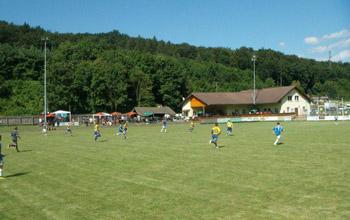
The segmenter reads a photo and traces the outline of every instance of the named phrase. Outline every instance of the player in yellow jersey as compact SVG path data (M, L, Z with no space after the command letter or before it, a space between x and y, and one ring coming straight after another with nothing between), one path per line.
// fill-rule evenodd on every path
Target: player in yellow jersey
M215 123L215 124L211 131L212 137L209 143L209 144L213 143L214 144L216 148L218 148L217 144L218 140L218 136L221 134L221 130L219 126L218 127L218 123Z
M123 133L124 139L127 139L127 134L128 126L128 122L127 120L124 124L123 129Z
M193 132L195 125L193 121L192 122L191 120L190 125L189 131L192 132Z
M95 143L100 136L101 138L100 127L98 123L97 123L96 122L94 129L94 137Z
M226 135L232 135L233 124L229 119L228 122L226 124L227 128L226 131Z

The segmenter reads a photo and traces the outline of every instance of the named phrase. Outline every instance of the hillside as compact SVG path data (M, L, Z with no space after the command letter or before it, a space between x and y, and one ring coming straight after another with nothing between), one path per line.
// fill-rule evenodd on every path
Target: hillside
M257 54L257 87L259 88L297 83L309 94L318 95L327 95L333 98L339 98L350 99L350 64L321 62L283 54L272 50L262 49L255 51L250 48L242 47L238 49L197 47L186 44L173 44L169 42L159 41L155 38L149 39L130 37L117 31L112 31L108 33L88 34L53 33L38 27L32 27L27 24L21 25L16 25L0 20L0 115L37 114L42 111L43 101L43 43L40 39L45 36L49 37L48 46L48 98L49 110L64 109L71 109L73 113L86 113L98 111L129 111L136 105L151 106L157 104L165 104L177 110L181 99L193 91L236 91L252 88L252 65L251 58L253 54Z

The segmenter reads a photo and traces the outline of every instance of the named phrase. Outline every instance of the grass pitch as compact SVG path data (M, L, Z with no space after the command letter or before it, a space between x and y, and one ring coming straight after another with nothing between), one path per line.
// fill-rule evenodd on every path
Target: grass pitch
M5 154L5 178L0 180L0 219L167 219L350 219L350 122L341 122L337 125L333 122L289 122L282 123L285 129L282 145L274 146L273 123L234 123L234 136L221 135L219 139L220 149L214 149L213 145L208 145L211 125L196 125L193 133L188 132L188 125L170 124L167 134L160 133L160 125L142 126L131 125L129 129L129 138L125 141L119 136L113 136L114 128L102 128L102 137L96 144L93 140L93 127L86 127L73 128L73 136L65 135L63 128L50 132L48 136L42 136L38 127L20 127L20 153L6 147L10 140L9 134L11 127L0 127L0 132L3 137L3 154Z

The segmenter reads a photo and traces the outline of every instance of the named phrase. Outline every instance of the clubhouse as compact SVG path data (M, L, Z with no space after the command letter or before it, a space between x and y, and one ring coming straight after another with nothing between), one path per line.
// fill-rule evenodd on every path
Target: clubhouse
M226 115L240 115L262 113L276 114L285 113L293 113L296 115L306 115L310 113L310 109L311 99L303 92L295 86L286 86L284 87L278 87L261 89L255 90L255 101L254 98L254 94L253 90L248 90L237 92L206 92L208 93L195 92L189 95L184 101L182 105L182 112L184 116L189 117L197 116Z

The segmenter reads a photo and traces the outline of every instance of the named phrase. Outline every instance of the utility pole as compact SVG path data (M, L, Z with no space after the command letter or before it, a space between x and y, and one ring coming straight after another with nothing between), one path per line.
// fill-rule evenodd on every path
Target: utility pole
M329 68L331 68L331 65L332 53L330 49L328 55L329 53L329 59L328 60L329 64Z
M44 42L44 128L47 129L47 91L46 87L47 83L46 77L47 73L47 58L46 49L48 38L49 37L46 37L42 39Z
M256 84L255 80L256 82L255 77L255 69L256 55L253 55L252 59L253 63L253 103L255 107L256 103Z

